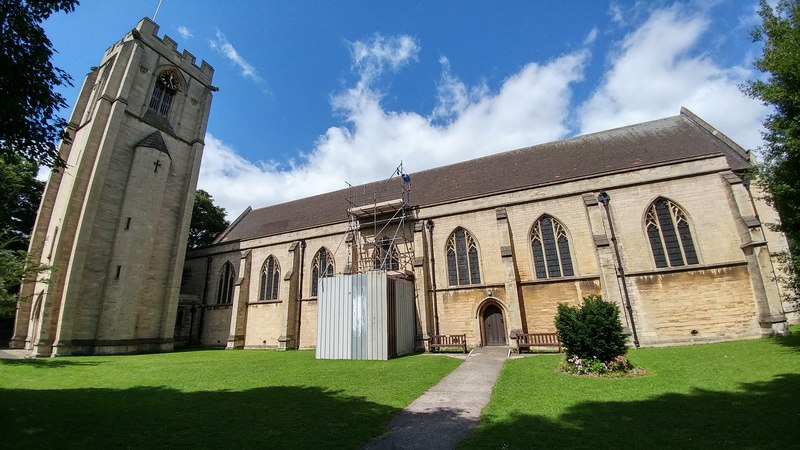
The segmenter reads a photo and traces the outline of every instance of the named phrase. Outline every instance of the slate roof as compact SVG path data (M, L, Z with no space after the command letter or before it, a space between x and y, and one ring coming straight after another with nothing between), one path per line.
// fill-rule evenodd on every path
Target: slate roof
M506 152L410 174L413 205L421 206L598 176L602 174L639 168L717 154L724 154L732 170L740 170L749 167L749 155L739 146L687 110L682 109L680 115ZM348 197L355 192L376 192L387 181L383 180L254 210L247 209L215 242L222 243L278 234L313 227L347 221ZM390 181L397 184L392 191L398 193L401 180L395 178ZM376 201L389 200L400 195L385 195Z

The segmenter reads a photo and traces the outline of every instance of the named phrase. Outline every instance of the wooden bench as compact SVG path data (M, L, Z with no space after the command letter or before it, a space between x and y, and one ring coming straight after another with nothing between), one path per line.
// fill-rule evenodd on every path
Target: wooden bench
M461 348L465 354L467 351L466 334L462 334L460 335L431 335L429 341L429 351L432 352L442 348Z
M558 339L557 333L521 333L516 336L516 340L518 351L520 352L524 349L530 351L531 347L557 347L559 354L561 351L561 343Z

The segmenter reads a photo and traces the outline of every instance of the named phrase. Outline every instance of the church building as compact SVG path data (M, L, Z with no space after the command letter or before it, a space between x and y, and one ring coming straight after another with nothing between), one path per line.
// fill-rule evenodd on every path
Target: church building
M409 174L401 164L388 179L258 209L247 209L208 247L186 252L187 237L213 91L213 68L177 46L169 37L158 38L158 25L146 18L107 50L100 64L89 72L67 126L72 139L59 149L68 167L50 175L31 238L30 256L52 268L41 281L23 283L11 347L29 349L34 356L170 351L177 346L292 349L317 347L331 327L347 328L328 316L330 304L321 305L335 287L343 291L342 306L384 302L381 330L394 345L385 355L425 348L432 335L466 335L467 346L512 345L518 333L553 332L558 303L576 304L596 293L619 305L632 345L651 346L751 338L787 332L776 254L788 250L785 237L766 226L778 218L745 175L751 164L749 153L686 108L672 117L520 149ZM360 279L381 292L357 291L354 282ZM374 326L366 313L357 317L360 330Z
M597 293L619 305L633 345L651 346L750 338L786 332L787 322L776 277L776 254L787 249L785 238L763 225L778 219L744 175L751 163L749 153L687 109L676 116L498 154L410 174L398 167L396 177L259 209L244 211L211 246L189 252L185 263L176 331L176 342L232 348L313 348L326 319L317 317L322 279L373 270L385 270L390 276L413 281L417 348L423 348L431 335L466 335L468 346L511 345L517 333L555 332L554 319L558 303L579 304L584 296Z

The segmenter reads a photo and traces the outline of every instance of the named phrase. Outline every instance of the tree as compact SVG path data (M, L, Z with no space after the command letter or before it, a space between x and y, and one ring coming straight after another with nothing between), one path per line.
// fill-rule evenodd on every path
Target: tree
M16 309L20 283L28 281L35 281L43 275L50 267L31 260L26 251L14 249L20 246L14 243L18 238L5 236L4 233L0 233L0 319L7 319L13 317Z
M600 295L590 295L585 297L582 306L574 307L563 303L559 303L555 320L555 328L568 356L577 356L582 359L590 359L595 358L602 362L608 362L621 355L625 354L627 350L625 337L620 319L620 311L616 305L603 299Z
M0 156L20 156L33 163L50 167L63 167L65 163L58 154L57 145L59 140L70 140L65 128L67 122L57 115L58 110L67 106L65 98L54 90L59 86L72 84L70 76L52 64L53 47L40 24L54 13L59 11L72 12L79 0L1 0L0 8Z
M0 156L0 232L5 232L9 237L13 238L8 244L12 250L23 250L27 249L30 233L33 228L45 183L35 178L39 168L31 162L18 158Z
M207 192L203 190L197 190L194 203L188 241L189 248L195 248L210 245L216 237L226 229L230 224L225 218L226 212L224 208L214 205L212 196Z
M774 10L766 1L762 0L758 11L763 23L752 32L753 40L764 44L763 53L754 65L765 74L766 78L749 82L744 88L746 93L771 107L772 111L764 121L766 130L763 134L765 144L760 148L763 161L756 168L757 179L765 190L767 202L777 209L780 219L777 228L784 232L789 243L790 251L785 257L785 267L789 273L787 282L796 294L800 293L800 25L800 3L796 0L779 0Z

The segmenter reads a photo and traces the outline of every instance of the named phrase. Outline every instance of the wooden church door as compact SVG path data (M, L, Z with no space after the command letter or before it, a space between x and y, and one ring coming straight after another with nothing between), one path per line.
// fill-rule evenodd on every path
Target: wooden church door
M504 321L502 312L498 306L494 305L488 305L483 312L483 324L485 341L485 345L492 346L499 346L506 345Z

